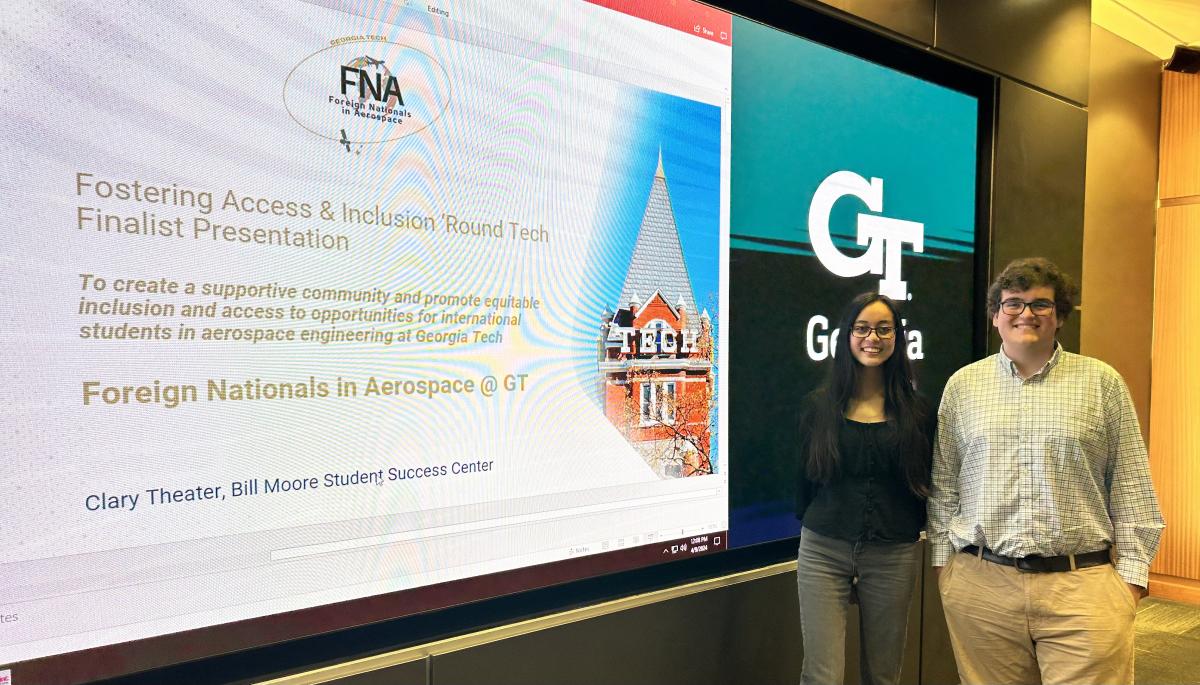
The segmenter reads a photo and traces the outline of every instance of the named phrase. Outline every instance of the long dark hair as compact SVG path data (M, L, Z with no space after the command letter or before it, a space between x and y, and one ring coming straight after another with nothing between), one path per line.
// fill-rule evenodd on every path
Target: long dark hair
M877 292L868 292L855 297L845 309L841 318L833 363L828 376L812 406L806 472L810 480L826 483L838 472L840 462L838 431L853 395L862 366L853 356L850 347L850 330L864 308L875 302L882 302L890 309L895 325L895 342L893 354L882 364L886 420L895 429L901 448L901 470L911 491L919 497L927 497L930 491L931 435L927 435L930 412L929 403L916 393L912 368L905 351L906 328L895 301Z

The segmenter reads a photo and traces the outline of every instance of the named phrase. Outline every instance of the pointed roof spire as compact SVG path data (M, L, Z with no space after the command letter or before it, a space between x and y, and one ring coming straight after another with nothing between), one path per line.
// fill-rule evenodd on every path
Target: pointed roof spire
M621 293L621 305L629 303L639 292L677 293L684 309L691 313L699 311L695 301L686 262L684 257L662 163L662 151L660 145L657 173L651 184L640 228ZM698 330L690 320L686 325L688 330ZM663 300L667 303L667 296L663 294Z

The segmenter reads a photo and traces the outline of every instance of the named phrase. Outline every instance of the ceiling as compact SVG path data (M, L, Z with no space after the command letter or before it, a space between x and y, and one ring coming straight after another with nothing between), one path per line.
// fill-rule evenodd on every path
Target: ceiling
M1169 59L1175 46L1181 43L1200 45L1200 0L1092 0L1092 22L1143 48L1161 59Z

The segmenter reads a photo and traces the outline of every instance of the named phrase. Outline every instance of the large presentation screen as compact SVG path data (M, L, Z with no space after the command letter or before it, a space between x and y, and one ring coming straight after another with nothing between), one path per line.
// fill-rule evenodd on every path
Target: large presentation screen
M0 671L20 682L63 681L192 658L594 574L719 550L728 524L724 377L731 59L730 15L693 3L486 2L210 1L47 3L22 0L6 6L1 56L0 218L7 240L1 253L0 404L4 455L0 486ZM289 617L237 632L214 628L282 614ZM102 650L163 635L155 649ZM82 650L101 650L83 664L52 659Z
M72 683L133 673L640 567L664 586L692 569L744 567L800 530L792 509L798 404L829 369L840 308L860 291L881 290L902 303L911 333L903 344L930 399L975 350L975 281L984 194L978 182L988 91L961 85L927 55L906 64L859 48L888 42L860 31L822 37L835 21L782 1L757 7L791 33L690 0L396 0L98 1L67 3L19 0L7 3L0 50L0 282L5 316L0 335L0 684Z

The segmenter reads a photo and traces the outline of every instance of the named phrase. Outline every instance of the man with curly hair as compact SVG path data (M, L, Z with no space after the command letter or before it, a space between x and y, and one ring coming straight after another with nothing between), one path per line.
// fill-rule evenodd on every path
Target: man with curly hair
M1137 602L1147 593L1149 567L1159 544L1163 522L1150 476L1147 454L1129 392L1121 376L1102 361L1064 351L1055 337L1074 309L1078 291L1071 279L1047 259L1031 258L1012 261L989 287L988 313L1002 340L1001 352L962 368L947 383L940 408L928 513L928 537L958 670L963 684L984 683L1133 683L1133 623Z

